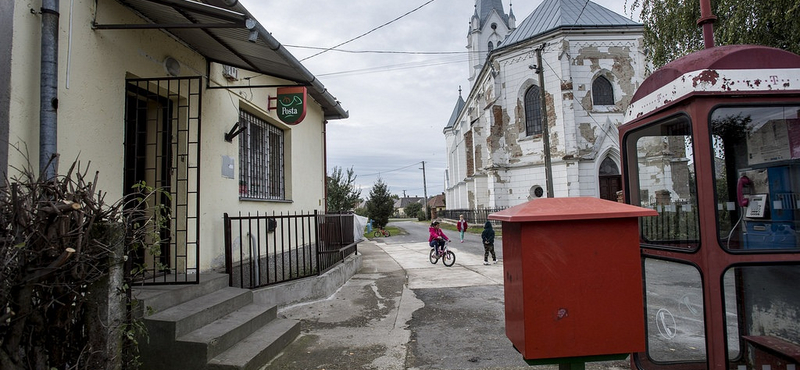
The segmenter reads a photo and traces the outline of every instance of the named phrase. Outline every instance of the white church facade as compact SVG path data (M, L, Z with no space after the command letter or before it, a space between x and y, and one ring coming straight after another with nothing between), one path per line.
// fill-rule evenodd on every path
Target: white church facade
M638 86L645 79L646 63L642 44L643 26L589 0L545 0L517 26L513 11L505 13L501 0L477 0L467 39L470 89L466 98L459 96L450 119L443 131L447 148L446 201L447 209L476 209L514 206L535 198L589 196L615 200L617 191L621 189L619 138L617 127L623 123L624 111Z

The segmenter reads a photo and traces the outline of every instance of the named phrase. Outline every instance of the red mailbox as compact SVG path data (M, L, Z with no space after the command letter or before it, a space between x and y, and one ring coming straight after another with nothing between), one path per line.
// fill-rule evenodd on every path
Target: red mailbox
M503 221L502 232L506 336L530 364L580 362L623 357L645 349L643 291L639 242L638 216L655 216L657 211L591 197L571 198L541 198L492 214L489 219Z

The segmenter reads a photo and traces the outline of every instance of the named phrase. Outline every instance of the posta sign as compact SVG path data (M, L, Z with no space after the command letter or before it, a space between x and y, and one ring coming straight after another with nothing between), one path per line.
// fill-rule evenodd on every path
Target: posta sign
M294 125L302 122L306 114L306 110L307 92L306 87L299 86L297 87L286 87L277 89L277 114L279 119L286 124Z

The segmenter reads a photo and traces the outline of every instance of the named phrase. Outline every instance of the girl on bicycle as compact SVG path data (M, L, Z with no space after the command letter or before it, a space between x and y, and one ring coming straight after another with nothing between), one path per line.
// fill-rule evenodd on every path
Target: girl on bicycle
M437 254L445 244L445 241L449 242L450 240L442 231L439 226L440 223L437 221L433 221L429 230L429 243L430 247L435 249Z

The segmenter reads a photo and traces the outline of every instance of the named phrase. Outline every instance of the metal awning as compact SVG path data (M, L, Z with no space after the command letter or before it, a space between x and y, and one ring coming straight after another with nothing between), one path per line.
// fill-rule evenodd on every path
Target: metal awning
M172 35L202 55L210 61L285 79L308 87L309 94L321 105L326 120L347 118L349 114L316 78L285 48L236 0L207 0L203 3L187 0L116 0L131 9L148 23L137 24L106 24L96 23L92 25L97 29L160 29Z

